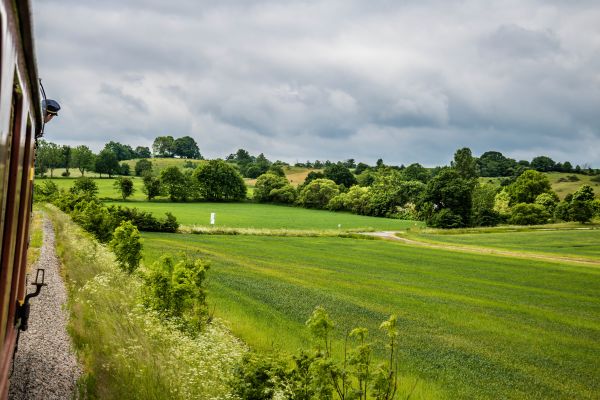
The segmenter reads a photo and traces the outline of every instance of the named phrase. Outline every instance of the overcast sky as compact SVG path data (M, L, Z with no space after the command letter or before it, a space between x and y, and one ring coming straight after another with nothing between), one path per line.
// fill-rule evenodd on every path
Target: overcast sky
M157 135L194 136L204 157L224 157L241 147L274 160L355 159L373 164L380 157L390 164L420 162L428 166L448 163L457 147L469 146L476 155L491 149L520 160L543 154L559 160L600 167L600 1L506 0L502 1L396 0L321 0L317 1L199 0L33 0L39 70L49 97L57 99L63 107L60 117L47 126L46 139L60 143L87 144L97 151L110 139L133 145L150 146Z

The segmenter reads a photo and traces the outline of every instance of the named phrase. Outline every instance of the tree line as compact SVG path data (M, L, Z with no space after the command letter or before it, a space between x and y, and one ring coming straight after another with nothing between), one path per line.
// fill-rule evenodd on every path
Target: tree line
M60 145L40 139L37 144L35 166L36 175L42 176L49 171L50 177L54 177L54 170L60 168L65 170L61 176L71 176L70 169L77 169L82 177L87 172L94 172L111 177L115 175L130 175L130 165L120 162L135 159L148 159L152 157L176 157L190 159L202 159L198 146L194 139L188 136L175 139L171 136L162 136L155 139L152 147L153 153L148 147L138 146L134 149L129 145L113 141L108 142L97 155L88 146L82 145L74 147L66 145Z

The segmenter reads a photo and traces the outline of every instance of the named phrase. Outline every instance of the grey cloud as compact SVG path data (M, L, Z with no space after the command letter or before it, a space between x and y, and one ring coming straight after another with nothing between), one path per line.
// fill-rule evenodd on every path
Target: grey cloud
M66 0L34 0L39 67L48 93L62 102L64 113L47 128L51 139L68 142L82 135L96 146L115 139L137 145L149 145L156 135L194 136L207 157L223 157L240 147L266 154L269 158L289 160L354 158L373 163L379 156L392 163L420 162L431 165L447 162L456 148L469 145L475 153L496 149L516 158L544 154L578 163L600 164L597 142L600 138L600 101L600 46L593 38L600 34L600 7L598 3L530 0L509 2L379 1L368 3L356 0L299 1L207 1L109 0L102 2Z

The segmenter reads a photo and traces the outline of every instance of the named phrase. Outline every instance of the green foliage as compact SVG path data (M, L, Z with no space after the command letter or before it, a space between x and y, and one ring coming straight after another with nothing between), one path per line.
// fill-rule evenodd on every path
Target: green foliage
M516 181L507 187L507 192L509 193L511 200L511 204L524 203L533 203L539 194L551 192L551 185L546 175L540 172L532 170L527 170L520 175L516 180Z
M98 193L98 187L96 182L92 178L86 177L81 177L76 179L73 185L70 189L70 192L74 194L84 194L91 197L95 197Z
M339 162L335 164L332 164L325 168L324 173L324 177L333 181L339 185L344 185L344 187L349 188L357 183L357 180L348 167L346 167L343 163Z
M404 180L409 181L419 181L423 183L427 183L431 176L430 172L425 168L418 163L413 163L408 166L402 170L403 177L404 175Z
M481 176L486 177L503 177L515 175L519 167L516 161L502 155L502 153L495 151L489 151L482 154L477 161Z
M152 173L153 165L151 161L147 159L141 159L136 162L135 167L134 166L136 176L144 176L148 175Z
M473 180L462 178L459 173L453 169L446 168L441 171L427 183L423 199L424 203L429 203L433 205L433 214L443 213L439 216L431 215L427 217L428 224L438 227L445 227L452 228L469 226L472 209Z
M269 194L271 201L275 203L288 204L292 204L296 202L298 194L296 189L290 184L287 184L280 188L272 189Z
M304 181L302 186L304 187L305 186L311 182L317 179L323 179L326 177L325 176L322 172L316 171L310 171L307 175Z
M348 190L348 192L339 194L329 201L327 208L334 211L347 210L357 214L369 215L371 208L370 200L371 200L370 188L355 185Z
M125 145L121 143L113 141L111 141L105 145L104 150L107 150L113 153L116 157L118 161L128 160L137 157L134 151L130 145Z
M133 225L130 221L123 221L114 231L112 239L109 243L109 246L115 255L117 263L122 270L130 274L138 268L142 257L141 250L142 250L141 237L137 227Z
M590 222L594 214L591 201L587 201L576 199L574 195L574 199L570 202L569 209L569 216L571 220L582 223Z
M125 200L132 195L135 191L134 185L132 179L124 177L120 177L115 180L113 185L116 190L121 194L123 200Z
M202 159L197 143L193 138L189 136L183 136L185 137L178 138L174 140L172 149L173 155L178 156L182 158L197 159Z
M119 160L118 159L114 152L106 148L100 152L95 161L95 172L101 175L106 174L110 177L119 174L120 170Z
M94 162L95 157L91 150L85 145L81 145L76 147L72 150L71 158L72 166L80 170L81 175L84 176L86 171L88 171L94 168Z
M495 226L502 220L500 213L494 209L496 198L498 191L496 187L492 185L484 184L475 186L472 199L473 202L472 215L471 221L473 226Z
M457 170L460 176L466 179L473 179L479 177L478 169L476 161L473 157L470 149L465 147L456 151L454 155L454 159L452 163L452 167Z
M572 199L575 201L581 201L585 202L594 200L595 196L593 188L589 185L585 184L587 185L582 185L577 191L573 193L573 195Z
M380 168L377 173L375 179L370 188L369 209L368 215L384 217L393 217L398 213L399 207L403 207L408 203L415 203L419 202L425 191L425 184L418 180L405 180L406 175L395 170L388 170L384 168Z
M143 180L144 187L142 189L143 193L146 194L147 200L151 201L151 200L160 195L162 191L162 187L161 180L157 178L150 175L145 175Z
M135 158L147 159L152 157L151 150L147 147L141 146L137 146L134 151L135 153Z
M286 176L282 166L279 164L272 164L269 168L267 172L281 177L285 177Z
M206 322L208 314L206 300L206 290L204 284L209 266L203 260L190 258L186 256L177 262L171 255L165 255L158 261L154 263L145 277L146 287L144 294L144 301L147 306L159 312L167 318L175 318L180 319L185 329L192 333L198 332Z
M243 179L236 168L222 160L221 159L211 160L204 164L199 165L193 173L193 179L199 183L200 196L208 201L236 201L245 200L247 189Z
M451 209L443 208L436 212L432 213L428 219L426 219L427 225L432 227L439 228L451 229L460 228L465 226L463 218L459 215L455 214Z
M509 223L517 225L534 225L547 223L551 216L544 206L538 204L524 203L518 203L512 207Z
M51 180L44 180L39 184L34 184L33 193L34 201L46 202L50 202L54 201L59 194L59 190L57 185Z
M160 184L161 186L169 197L171 201L185 201L189 198L190 192L190 183L182 171L176 166L170 166L160 172Z
M54 169L59 168L62 163L63 155L62 149L58 145L54 143L45 141L46 140L40 139L38 143L36 150L36 157L35 161L38 171L44 171L49 168L50 172L50 176L53 177L53 173Z
M540 156L533 158L529 166L535 170L542 172L547 172L555 170L556 164L552 159L546 156Z
M340 192L338 187L334 181L327 179L317 179L312 181L301 189L298 199L298 203L307 208L315 208L322 209L326 207L330 200L339 194Z
M175 139L171 136L158 136L154 141L152 147L153 152L155 157L161 157L170 158L174 156L175 146Z
M258 177L255 184L253 195L254 199L260 202L269 202L273 201L271 195L271 191L275 189L279 189L289 184L286 178L272 173L267 173Z
M549 214L553 215L555 211L556 207L559 202L558 196L553 192L543 193L537 196L535 200L535 204L541 205L543 207L547 210Z

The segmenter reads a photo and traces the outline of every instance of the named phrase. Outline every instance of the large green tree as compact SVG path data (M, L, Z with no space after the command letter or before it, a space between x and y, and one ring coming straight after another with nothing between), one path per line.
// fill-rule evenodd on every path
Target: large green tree
M201 159L201 155L198 146L196 142L191 136L185 136L180 138L175 139L173 143L173 154L182 158L197 159Z
M113 175L117 175L119 173L120 169L119 161L113 151L106 148L100 152L95 161L95 172L101 175L106 173L110 179Z
M325 178L329 179L333 181L339 185L344 185L347 189L354 185L357 184L357 180L348 167L341 162L335 163L337 164L332 164L325 168L324 173Z
M299 194L298 203L307 208L317 208L321 209L326 207L332 198L336 197L340 192L338 186L334 181L327 179L315 179L302 188Z
M245 199L247 189L243 179L236 168L228 163L220 159L215 159L199 165L194 171L193 176L198 183L201 197L209 201L239 201Z
M423 199L425 203L433 204L433 213L430 217L430 221L439 221L442 223L435 223L439 227L461 227L469 225L472 211L472 204L473 186L471 180L463 178L455 169L448 168L444 168L434 177L427 184ZM436 218L435 214L442 212L444 210L443 219ZM452 226L443 226L446 222L444 221L452 221Z
M175 143L174 145L175 139L171 136L158 136L154 141L152 146L153 152L155 157L164 157L169 158L174 156L174 149Z
M530 167L538 171L543 172L547 172L555 170L556 165L555 161L550 158L551 157L543 156L534 157L530 164Z
M188 199L189 195L189 185L183 172L176 166L171 166L162 170L160 176L161 184L171 201L184 201Z
M511 200L511 204L524 203L533 203L539 194L551 192L551 185L546 175L540 172L532 170L525 170L512 184L507 187L507 192L509 193Z
M38 169L41 170L49 169L51 178L53 177L53 173L54 169L59 168L63 161L63 153L60 146L54 143L43 140L39 140L36 152L36 164L38 164Z
M288 182L286 178L271 173L267 173L258 177L256 181L253 196L254 199L260 202L267 202L272 201L271 191L275 189L280 189L288 184Z
M118 161L128 160L137 157L134 151L130 145L125 145L121 143L113 141L111 141L106 144L104 148L113 152L117 158Z
M454 155L454 159L452 162L452 166L463 178L468 179L474 179L479 176L478 171L477 162L473 157L470 149L465 147L456 151Z
M94 159L95 157L92 151L87 146L83 145L79 145L72 150L71 159L72 157L72 166L76 168L80 171L82 177L84 176L86 170L90 170L94 168Z

